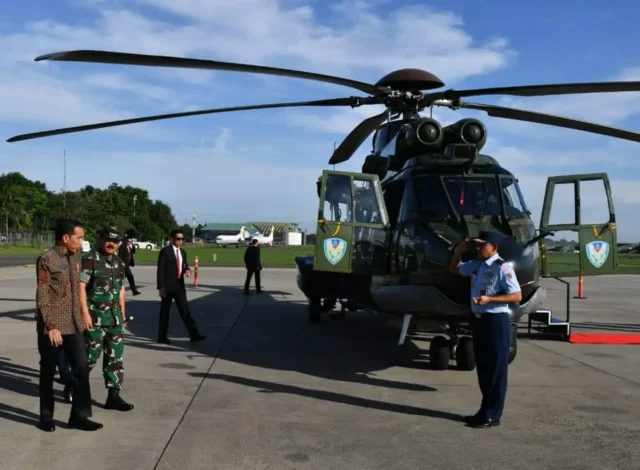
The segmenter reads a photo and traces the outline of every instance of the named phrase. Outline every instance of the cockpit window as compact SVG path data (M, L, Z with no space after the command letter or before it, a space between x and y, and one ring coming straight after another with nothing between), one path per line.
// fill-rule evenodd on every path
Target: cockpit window
M494 177L470 177L465 178L457 176L445 176L443 179L445 186L455 209L460 215L485 216L501 215L501 206L499 192L497 183Z
M518 218L524 218L529 212L527 208L523 197L517 182L514 178L508 177L502 177L500 179L507 217Z
M417 209L421 212L434 215L451 215L451 208L447 199L447 193L454 208L459 215L474 216L498 216L502 214L500 193L501 189L507 216L513 218L525 218L529 213L517 183L512 177L499 177L500 188L494 175L481 177L444 176L428 175L414 179L414 183L417 199Z

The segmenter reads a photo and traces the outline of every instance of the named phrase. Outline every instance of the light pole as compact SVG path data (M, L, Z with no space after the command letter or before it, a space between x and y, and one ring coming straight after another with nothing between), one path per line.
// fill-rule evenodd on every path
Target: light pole
M135 224L135 209L137 197L137 195L134 195L133 198L133 221Z
M192 241L194 247L195 245L195 241L196 223L197 213L195 213L193 214L192 225Z

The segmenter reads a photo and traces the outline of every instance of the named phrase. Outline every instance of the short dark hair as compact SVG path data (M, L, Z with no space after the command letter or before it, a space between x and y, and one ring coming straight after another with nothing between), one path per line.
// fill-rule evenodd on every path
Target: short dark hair
M171 238L175 238L177 234L181 234L184 235L184 233L182 229L173 229L170 234Z
M55 229L55 241L62 241L63 236L66 235L72 236L74 233L77 226L83 228L83 224L74 219L64 219L57 222Z

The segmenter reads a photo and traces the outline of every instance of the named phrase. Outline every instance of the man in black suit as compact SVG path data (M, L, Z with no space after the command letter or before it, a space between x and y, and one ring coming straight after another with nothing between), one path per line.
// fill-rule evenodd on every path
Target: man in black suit
M260 250L257 239L253 239L250 246L246 250L244 256L244 260L247 272L244 289L245 295L249 295L249 287L252 276L255 274L256 293L261 294L261 285L260 272L262 268L260 256Z
M119 257L124 261L125 265L125 275L128 281L133 295L141 295L137 288L135 284L135 280L132 273L130 267L134 267L135 265L134 257L133 256L136 250L131 239L127 237L121 244L119 250Z
M203 340L207 337L198 333L197 327L191 315L187 301L184 276L190 277L191 273L187 260L186 251L182 247L184 240L184 235L181 230L176 229L171 232L171 243L160 251L158 260L157 277L157 288L162 299L159 320L158 343L171 344L168 338L169 316L172 300L176 302L181 318L187 329L192 342Z

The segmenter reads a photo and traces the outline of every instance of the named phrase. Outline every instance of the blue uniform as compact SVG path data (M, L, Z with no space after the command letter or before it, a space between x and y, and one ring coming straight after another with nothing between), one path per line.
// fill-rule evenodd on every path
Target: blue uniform
M506 397L508 364L511 335L511 322L508 304L493 304L481 305L473 303L473 299L482 296L502 295L515 293L521 290L513 268L496 254L487 260L473 260L462 264L459 268L460 275L471 277L471 310L475 315L473 341L479 385L483 396L480 412L486 418L497 421L501 418Z

